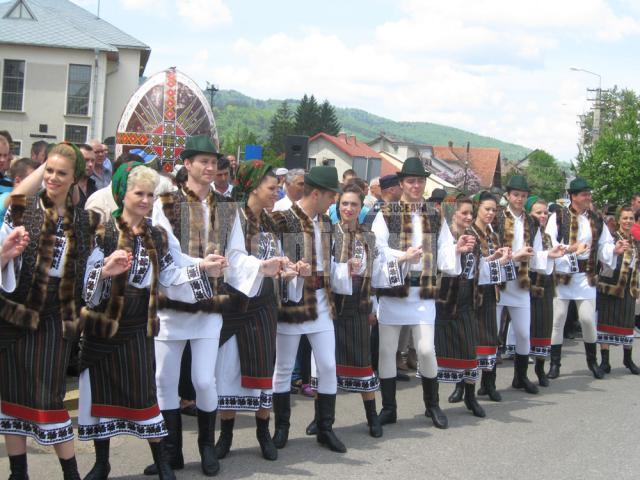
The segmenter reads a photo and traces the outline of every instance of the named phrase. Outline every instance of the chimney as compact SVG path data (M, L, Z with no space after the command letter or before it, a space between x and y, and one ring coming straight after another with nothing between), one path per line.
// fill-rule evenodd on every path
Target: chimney
M354 145L358 144L357 143L356 136L354 135L352 135L348 137L350 138L348 139L352 140Z
M338 138L344 140L346 143L347 141L347 136L345 132L341 132L338 134Z
M453 142L450 140L449 139L448 146L450 149L453 148Z

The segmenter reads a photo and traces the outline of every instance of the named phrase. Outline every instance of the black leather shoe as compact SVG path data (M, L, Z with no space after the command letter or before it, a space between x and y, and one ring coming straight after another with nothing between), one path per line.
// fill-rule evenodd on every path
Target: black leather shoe
M347 450L345 446L337 437L332 429L335 417L335 409L336 395L318 393L317 397L318 401L318 433L316 437L318 442L326 446L332 451L339 453L345 453Z
M448 398L448 402L451 403L458 403L462 401L464 392L464 381L459 381L461 382L456 383L454 391L451 394Z
M544 358L536 358L535 371L538 378L538 382L541 387L548 387L550 383L548 378L546 374L544 366L545 362Z
M107 480L111 469L109 461L109 457L110 439L105 439L103 440L94 440L94 447L96 459L95 463L93 467L83 480Z
M226 457L229 453L232 445L233 438L233 434L235 419L231 418L232 419L221 419L220 424L220 433L217 441L215 445L215 449L217 458L222 459Z
M197 413L198 427L198 444L201 461L201 470L205 476L216 476L220 469L220 466L215 448L215 431L216 411L206 412L198 409Z
M165 452L172 470L179 470L184 468L184 460L182 450L182 422L179 408L171 410L165 410L161 411L169 434L163 440L163 452ZM158 476L157 464L153 463L144 469L144 475L151 476Z
M428 378L422 377L423 399L425 406L425 415L431 419L435 427L442 429L448 428L448 420L446 416L439 406L439 386L437 378Z
M259 443L263 458L267 460L274 461L278 459L278 452L276 447L273 442L272 438L269 431L269 419L261 419L256 416L256 437Z
M513 387L519 389L524 389L527 393L534 394L540 393L538 387L528 379L527 375L529 356L516 353L514 361L514 378L512 384Z
M551 345L550 362L550 368L547 377L550 379L555 379L559 377L560 370L561 364L561 359L562 345L561 344L557 345Z
M273 441L276 448L280 449L284 448L287 443L290 425L290 416L291 412L290 401L290 395L289 391L284 393L273 393L272 397L274 417L274 430Z
M170 465L169 455L165 447L165 442L166 438L158 442L149 443L156 468L157 474L161 480L176 480L175 475Z
M611 366L609 362L609 350L607 349L602 349L602 346L601 348L601 358L602 358L601 362L599 366L602 371L607 374L611 373Z
M369 433L371 437L377 438L382 437L383 433L382 425L381 425L379 417L376 410L376 403L375 399L370 400L363 400L367 421L369 428Z
M475 394L475 384L471 383L464 383L464 401L466 408L472 412L475 417L483 418L487 415L484 410L478 403Z
M629 369L631 373L635 375L639 375L640 373L640 368L633 362L632 355L632 349L624 349L623 352L624 357L623 362L624 366Z
M596 343L588 343L584 343L585 348L586 358L588 368L596 379L604 379L605 374L602 370L597 363L596 352Z

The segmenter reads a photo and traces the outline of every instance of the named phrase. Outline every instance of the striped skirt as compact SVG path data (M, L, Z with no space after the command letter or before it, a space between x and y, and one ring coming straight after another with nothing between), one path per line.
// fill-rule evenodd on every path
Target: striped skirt
M496 316L496 300L495 291L493 286L480 287L482 290L482 304L477 309L477 315L478 333L476 347L476 355L478 362L478 369L483 370L491 371L495 366L498 343L499 343Z
M551 341L551 337L553 325L553 310L554 284L552 276L545 276L544 287L544 293L542 298L531 296L531 316L530 339L530 355L544 358L550 356Z
M597 339L598 343L617 345L632 345L634 338L635 310L635 305L636 299L631 295L628 285L625 291L624 298L608 295L598 292L597 295Z
M123 314L117 333L108 339L91 336L83 336L80 345L80 358L82 371L80 381L79 424L78 432L80 440L91 440L107 438L118 435L131 435L141 438L155 438L165 436L167 432L156 398L154 339L147 336L147 313L149 298L148 290L128 287L125 293Z
M0 342L0 434L30 436L43 445L52 445L72 440L74 436L71 420L63 402L66 391L66 373L73 343L64 339L62 335L62 323L59 310L59 278L50 278L47 288L45 306L40 313L40 321L37 330L18 329L0 320L0 330L13 333Z
M457 383L463 380L475 382L478 375L478 360L476 354L476 345L478 333L478 326L473 309L473 290L471 282L459 280L455 314L451 314L451 310L444 302L437 302L436 307L435 336L435 346L438 368L438 381L446 383Z
M215 372L218 394L218 409L223 410L242 410L255 411L261 408L271 409L272 383L275 358L275 350L278 308L272 279L265 279L259 296L250 299L247 310L241 313L223 314L223 323Z

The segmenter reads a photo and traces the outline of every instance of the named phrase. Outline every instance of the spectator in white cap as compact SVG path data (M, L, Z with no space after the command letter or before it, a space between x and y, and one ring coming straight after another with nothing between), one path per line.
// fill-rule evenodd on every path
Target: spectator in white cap
M285 196L276 202L272 211L285 211L291 208L292 204L296 202L302 198L304 187L304 177L305 171L302 169L293 169L289 170L282 168L276 170L277 177L282 170L286 171L285 178Z
M278 201L285 197L285 178L289 170L283 167L280 167L275 170L275 172L278 182L279 189L278 190Z

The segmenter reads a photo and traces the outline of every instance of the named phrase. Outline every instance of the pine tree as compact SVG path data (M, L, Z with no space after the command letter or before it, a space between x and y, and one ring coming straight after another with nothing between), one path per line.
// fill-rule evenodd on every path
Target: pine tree
M334 107L330 104L328 100L325 100L322 104L320 108L320 125L321 131L330 135L334 136L338 135L341 129L341 125L337 117Z
M305 94L302 99L296 110L295 117L295 134L312 136L319 132L321 128L320 121L320 108L314 96L309 97Z
M277 155L285 151L285 142L286 136L292 134L294 131L294 122L293 115L285 99L279 107L271 121L269 129L269 136L268 145Z

